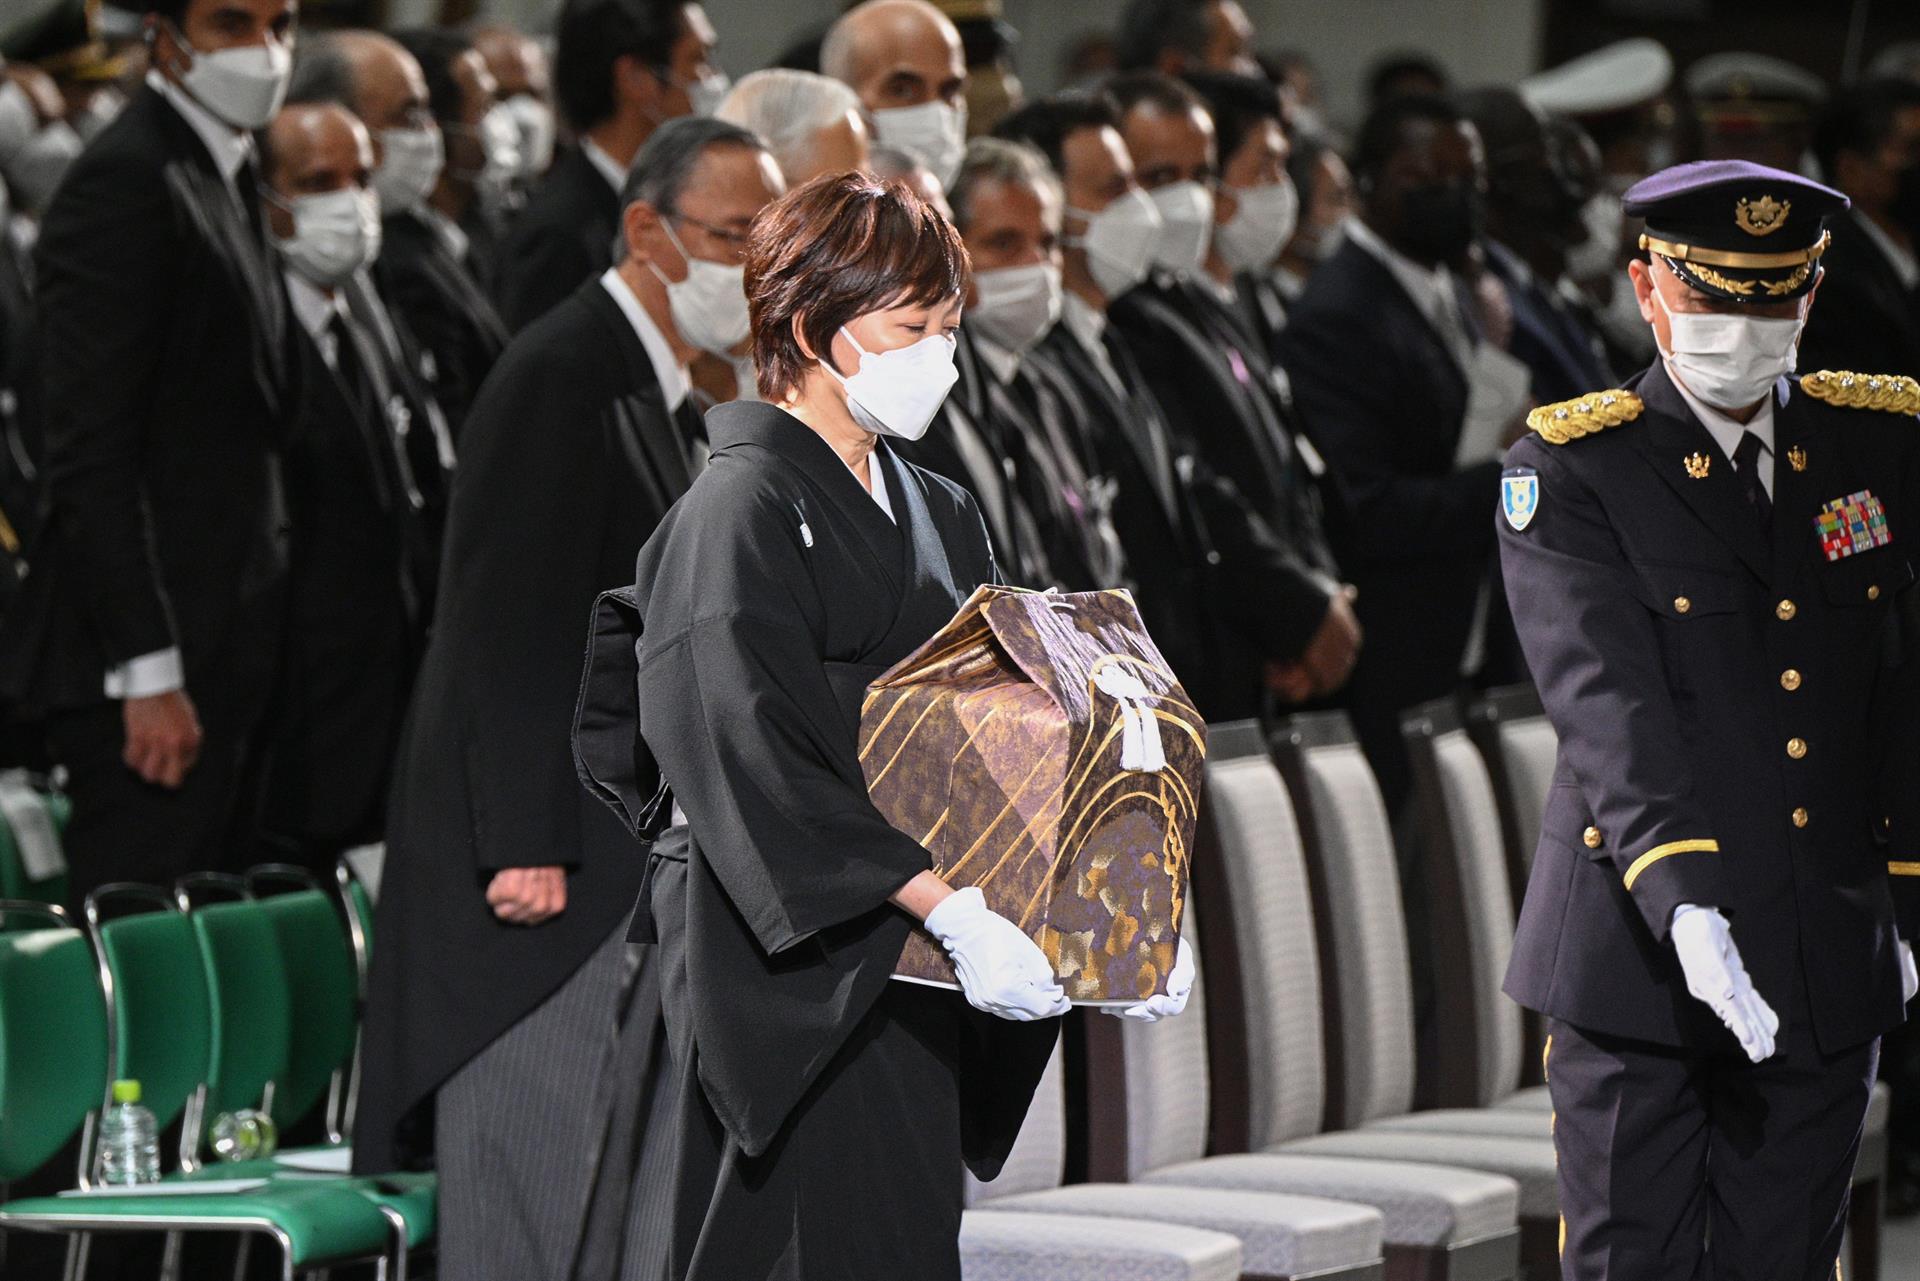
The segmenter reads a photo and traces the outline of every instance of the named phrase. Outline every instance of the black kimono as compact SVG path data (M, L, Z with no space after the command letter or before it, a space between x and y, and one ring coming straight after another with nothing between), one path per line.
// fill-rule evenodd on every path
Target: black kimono
M893 521L821 437L782 411L761 403L733 403L710 412L711 462L640 554L636 586L603 611L575 734L584 779L640 829L664 813L669 792L687 819L657 840L635 930L658 941L664 1017L681 1088L670 1239L671 1276L697 1281L959 1277L960 1160L990 1178L1005 1159L1055 1037L1054 1021L1017 1025L974 1012L957 993L888 981L913 922L887 898L931 863L920 844L891 827L869 802L855 743L865 685L932 635L994 570L979 513L961 488L879 449Z

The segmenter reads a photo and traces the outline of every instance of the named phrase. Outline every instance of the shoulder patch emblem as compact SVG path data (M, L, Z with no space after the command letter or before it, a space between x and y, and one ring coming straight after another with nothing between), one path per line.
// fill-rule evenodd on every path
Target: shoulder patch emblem
M1516 532L1525 531L1538 510L1540 490L1536 469L1522 467L1504 470L1502 477L1502 510L1509 526Z
M1550 444L1559 445L1632 421L1640 415L1644 407L1643 401L1634 393L1619 388L1589 394L1579 398L1541 406L1529 411L1527 425Z
M1869 409L1908 415L1920 413L1920 381L1901 375L1874 375L1844 371L1823 370L1803 376L1800 380L1801 388L1815 398L1840 407Z

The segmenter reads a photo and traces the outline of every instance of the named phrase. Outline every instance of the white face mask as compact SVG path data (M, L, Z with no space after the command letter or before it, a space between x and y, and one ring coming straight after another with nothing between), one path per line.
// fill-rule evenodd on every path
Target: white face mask
M1083 248L1087 255L1089 271L1099 289L1110 298L1116 298L1143 281L1151 268L1163 221L1153 200L1146 192L1134 187L1097 212L1075 209L1066 212L1087 221L1088 225L1084 233L1065 242L1071 247Z
M1775 318L1717 313L1695 314L1672 312L1656 287L1654 304L1668 315L1672 349L1660 351L1670 371L1693 394L1711 407L1737 411L1755 404L1768 395L1779 378L1793 372L1797 361L1797 343L1808 311L1803 299L1797 318Z
M381 130L379 138L383 158L373 177L373 187L379 198L382 210L387 213L409 212L419 207L436 186L444 165L444 142L438 127Z
M55 121L39 131L31 140L0 167L22 210L36 215L44 213L67 170L85 147L78 133L64 121Z
M179 78L187 93L216 117L235 129L249 130L266 127L284 102L292 67L291 45L269 35L266 44L199 52L194 50L176 26L172 31L176 42L192 58L192 64Z
M1060 317L1062 306L1061 269L1049 262L979 271L973 276L979 299L967 314L967 320L984 338L1017 354L1026 352L1042 338Z
M966 111L964 102L952 105L936 99L913 107L887 108L872 112L880 143L900 149L918 160L945 185L950 183L958 171L965 148Z
M505 100L501 106L511 118L518 132L519 154L518 178L531 180L543 174L551 164L555 145L557 126L553 110L549 105L530 94L519 94Z
M717 355L727 355L747 338L749 331L749 310L744 288L744 266L696 258L687 252L668 219L661 223L687 266L687 275L681 282L670 281L655 263L648 265L666 288L672 320L681 337L694 346Z
M688 85L686 91L694 115L701 117L712 117L733 86L728 74L718 70L711 70Z
M1150 193L1163 225L1154 250L1154 264L1176 276L1192 274L1200 270L1208 251L1215 210L1212 192L1201 183L1189 180L1169 184Z
M18 82L8 81L0 85L0 164L4 164L28 144L39 129L38 116L30 98Z
M73 116L71 122L76 131L84 141L90 142L120 115L127 102L126 95L115 87L109 86L95 91L80 110Z
M1618 194L1602 190L1586 201L1581 214L1587 234L1586 240L1568 251L1567 274L1576 281L1593 281L1619 271L1622 240L1623 216L1622 202Z
M843 377L827 359L821 365L846 388L848 408L856 423L869 432L914 441L922 437L959 375L954 363L955 341L943 333L930 334L907 347L881 352L867 352L844 325L840 331L860 355L858 372Z
M1234 216L1224 225L1214 229L1216 245L1229 270L1235 273L1263 270L1272 264L1292 236L1297 225L1299 206L1297 191L1289 178L1278 182L1255 187L1232 189L1237 206Z
M323 288L336 288L377 257L382 237L378 199L372 190L355 186L330 192L298 196L284 202L296 226L292 236L277 241L277 248L290 267L302 277Z

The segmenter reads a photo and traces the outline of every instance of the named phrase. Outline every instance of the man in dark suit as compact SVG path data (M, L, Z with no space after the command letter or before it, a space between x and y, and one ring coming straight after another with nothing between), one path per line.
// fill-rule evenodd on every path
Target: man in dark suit
M1502 475L1499 537L1515 618L1560 747L1505 990L1551 1020L1548 1056L1567 1281L1688 1281L1708 1274L1752 1281L1808 1281L1835 1276L1880 1036L1898 1025L1919 983L1910 946L1920 917L1920 604L1907 522L1920 505L1920 382L1906 377L1820 371L1793 380L1794 344L1820 274L1825 222L1847 198L1798 176L1743 161L1709 161L1661 171L1626 192L1626 212L1647 222L1631 283L1664 358L1627 385L1535 410Z
M678 0L569 0L559 16L553 83L563 114L575 132L576 143L559 157L516 218L500 254L496 294L502 315L513 331L524 327L610 265L619 222L618 195L633 157L660 123L696 112L695 94L707 112L716 107L725 82L711 61L717 37L700 4Z
M1353 533L1346 562L1369 641L1349 693L1351 714L1390 807L1398 814L1411 789L1411 768L1399 728L1402 709L1451 693L1477 661L1470 651L1485 634L1492 541L1482 516L1498 481L1500 438L1464 438L1479 337L1471 300L1451 266L1467 253L1480 223L1483 181L1477 136L1457 110L1438 99L1401 96L1374 112L1359 134L1354 166L1363 207L1344 244L1314 274L1281 339L1285 367L1303 417L1352 504Z
M1068 211L1062 260L1064 293L1062 317L1030 358L1035 369L1060 380L1077 406L1096 460L1096 472L1113 490L1112 519L1129 561L1144 619L1188 691L1211 720L1257 716L1266 702L1269 662L1314 690L1337 688L1346 673L1343 666L1307 672L1297 659L1318 620L1289 615L1281 605L1299 583L1299 565L1233 481L1215 472L1166 416L1126 339L1107 318L1112 293L1130 284L1127 274L1107 265L1115 244L1104 229L1148 201L1137 183L1113 103L1102 96L1063 95L1029 104L1001 123L1000 132L1039 147L1059 172Z
M727 350L747 337L746 295L737 274L701 272L698 299L667 287L693 279L693 259L737 265L751 219L782 187L777 168L754 134L708 118L672 122L648 141L627 180L626 258L515 338L474 410L454 491L441 602L394 778L354 1152L356 1167L372 1171L424 1156L429 1121L440 1180L440 1267L466 1279L613 1275L597 1251L618 1248L625 1218L626 1141L645 1122L646 1054L654 1028L624 940L643 865L624 826L578 786L569 749L584 629L598 591L622 581L655 524L691 482L699 424L687 368L699 341ZM640 1044L613 1037L622 1020Z
M1920 85L1890 78L1842 89L1815 133L1815 150L1825 174L1852 199L1852 207L1834 218L1819 309L1811 314L1801 342L1801 367L1864 369L1920 377L1920 219Z
M430 358L432 387L457 439L475 395L505 345L507 333L480 282L473 242L463 225L476 202L475 181L484 163L475 134L494 101L493 81L479 55L465 38L441 30L405 33L398 43L423 73L432 115L445 144L447 160L425 197L407 208L384 210L383 249L374 274L387 303ZM370 34L345 45L356 67L356 87L387 77L393 58L392 42Z
M1214 232L1235 210L1231 196L1215 199L1219 168L1214 124L1203 100L1188 87L1156 72L1136 72L1112 83L1123 138L1142 185L1159 208L1163 223L1151 275L1113 301L1112 317L1168 416L1215 472L1231 477L1289 555L1290 571L1268 579L1275 628L1285 628L1285 649L1259 656L1273 667L1270 684L1289 702L1299 702L1339 690L1356 659L1361 634L1326 533L1323 496L1311 472L1312 447L1298 430L1287 383L1238 316L1232 273L1221 256Z
M363 312L372 293L348 288L379 252L378 204L370 188L374 149L366 129L343 106L324 104L285 107L261 138L268 223L281 257L308 392L289 447L288 495L293 524L288 625L261 811L262 832L283 857L327 876L342 850L381 838L386 788L419 640L421 558L412 548L423 503L404 444L412 416L404 383Z
M280 643L287 551L279 452L297 401L283 289L261 224L249 130L266 124L286 87L294 0L156 0L145 20L152 66L145 86L70 170L42 224L37 256L45 376L50 517L17 618L10 618L3 661L10 689L46 711L53 755L68 766L75 815L66 836L76 897L106 880L166 881L193 868L229 866L244 856L236 805L252 766Z

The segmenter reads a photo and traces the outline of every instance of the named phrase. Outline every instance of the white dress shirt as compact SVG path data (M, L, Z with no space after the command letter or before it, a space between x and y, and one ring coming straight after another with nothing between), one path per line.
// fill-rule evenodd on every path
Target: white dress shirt
M231 196L244 207L255 195L238 191L237 176L254 151L251 136L220 121L157 70L149 70L146 81L184 119L208 151ZM185 688L183 659L177 646L141 655L108 669L104 677L104 694L111 699L151 697Z
M1124 399L1128 392L1104 344L1104 336L1108 323L1106 313L1072 291L1066 291L1063 296L1061 323L1089 354L1112 389Z
M608 268L600 278L600 282L622 311L642 343L659 383L669 412L677 410L690 393L692 384L688 368L679 362L664 335L615 268Z
M1762 452L1757 464L1763 486L1770 500L1774 490L1775 393L1770 392L1763 400L1752 421L1743 424L1723 411L1700 400L1689 390L1669 365L1667 371L1670 379L1698 420L1708 431L1728 459L1732 460L1744 435L1750 431L1761 439Z
M595 142L590 138L583 137L580 142L582 152L593 166L608 182L617 194L623 189L628 169L616 161Z
M333 326L336 319L344 319L348 313L344 297L337 291L329 293L294 271L285 271L284 276L292 311L296 320L314 341L329 369L338 370L338 335Z

